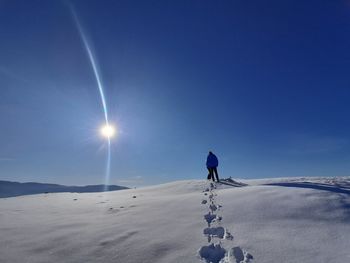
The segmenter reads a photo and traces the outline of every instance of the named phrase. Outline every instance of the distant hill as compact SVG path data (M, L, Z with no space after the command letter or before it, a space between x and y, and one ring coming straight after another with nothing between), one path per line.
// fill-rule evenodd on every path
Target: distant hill
M49 184L32 182L24 183L15 182L7 181L0 181L0 198L34 194L47 193L70 192L84 193L91 192L103 192L105 187L104 185L98 185L76 186L68 186L56 184ZM108 185L108 191L113 191L127 189L129 188L127 187L115 185Z

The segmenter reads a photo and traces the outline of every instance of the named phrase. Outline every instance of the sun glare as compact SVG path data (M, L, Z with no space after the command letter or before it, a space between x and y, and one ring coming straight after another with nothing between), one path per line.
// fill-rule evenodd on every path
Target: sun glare
M113 125L107 124L109 125L105 124L107 125L102 126L100 130L102 136L106 138L110 138L109 139L115 136L116 134L116 129Z

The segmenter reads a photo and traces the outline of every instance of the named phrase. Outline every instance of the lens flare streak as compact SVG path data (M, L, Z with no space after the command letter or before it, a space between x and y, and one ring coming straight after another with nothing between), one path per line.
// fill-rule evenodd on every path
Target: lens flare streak
M97 84L99 91L103 108L105 117L105 120L107 125L109 124L107 106L103 87L100 76L99 75L95 58L92 52L89 44L85 34L77 16L77 15L73 8L71 8L72 14L78 30L83 43L91 64Z
M103 87L101 79L99 73L96 61L93 53L91 49L87 38L82 27L77 15L73 7L71 6L70 5L70 9L77 28L85 49L87 53L91 66L93 70L96 81L100 95L105 119L106 126L109 127L109 123L107 106ZM104 186L104 191L107 191L110 178L111 155L111 140L110 136L107 136L107 151L106 170Z

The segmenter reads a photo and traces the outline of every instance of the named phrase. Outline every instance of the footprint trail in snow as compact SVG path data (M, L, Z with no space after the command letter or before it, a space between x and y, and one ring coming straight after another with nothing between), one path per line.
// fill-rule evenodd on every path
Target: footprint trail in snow
M222 206L217 203L216 199L217 195L216 190L216 184L210 181L208 187L203 191L205 199L202 200L202 205L206 205L209 211L204 215L204 219L207 224L207 227L203 229L203 233L207 240L208 244L203 246L198 250L198 254L202 261L209 263L247 263L252 262L253 256L238 246L232 247L234 237L227 229L222 226L222 222L223 218L221 214Z

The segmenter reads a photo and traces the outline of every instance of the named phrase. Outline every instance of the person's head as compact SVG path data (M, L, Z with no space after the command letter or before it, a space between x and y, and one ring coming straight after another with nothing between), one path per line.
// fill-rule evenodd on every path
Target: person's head
M209 153L209 155L212 155L213 154L210 150Z

